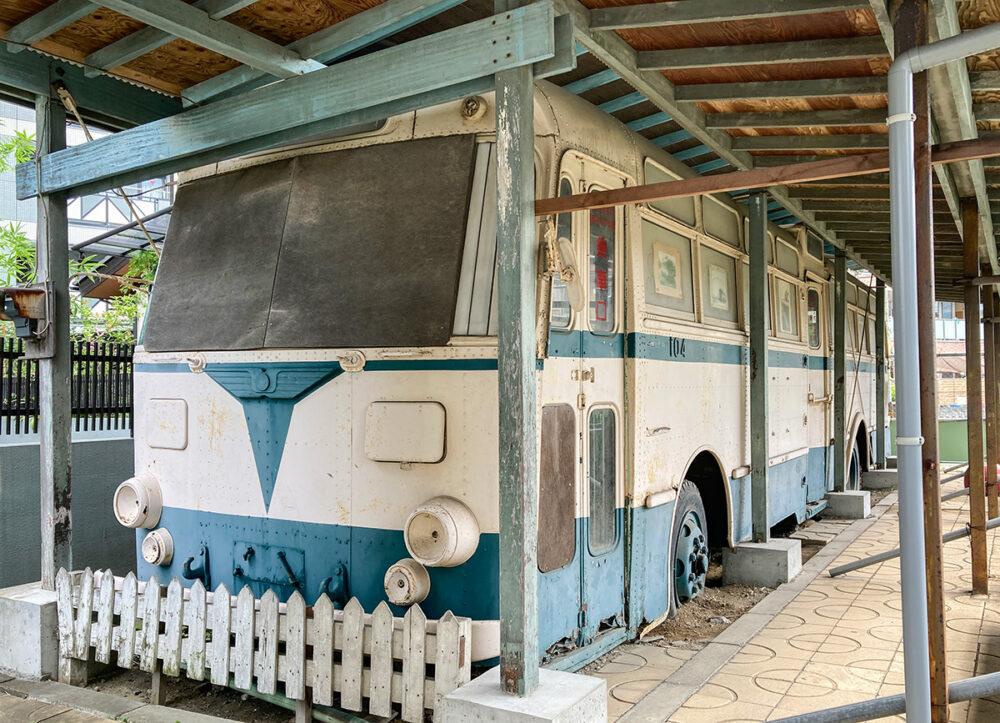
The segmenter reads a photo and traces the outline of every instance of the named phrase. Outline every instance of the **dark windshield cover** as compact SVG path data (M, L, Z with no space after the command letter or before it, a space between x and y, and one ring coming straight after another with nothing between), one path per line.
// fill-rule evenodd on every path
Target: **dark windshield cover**
M147 351L222 350L269 348L397 346L440 346L448 342L452 327L474 158L473 136L454 136L302 156L192 182L179 189L157 277L143 343Z

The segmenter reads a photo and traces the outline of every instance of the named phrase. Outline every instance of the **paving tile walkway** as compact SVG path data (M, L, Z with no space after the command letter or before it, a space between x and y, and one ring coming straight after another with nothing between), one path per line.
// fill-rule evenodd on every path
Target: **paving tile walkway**
M87 723L104 721L108 719L97 717L63 706L30 699L25 699L6 694L0 693L0 723Z
M824 570L792 596L781 587L768 598L788 597L781 609L772 604L766 614L752 610L743 628L750 626L753 618L763 623L741 639L735 624L717 638L712 655L660 645L624 645L596 674L607 679L609 720L681 723L755 723L903 692L903 672L899 564L898 558L831 579ZM944 555L948 666L952 680L1000 670L1000 561L998 535L990 532L992 596L971 596L971 554L967 539L947 544ZM898 522L895 493L875 509L882 516L873 523L858 522L856 527L845 527L845 537L856 536L842 551L821 561L825 569L898 546ZM952 723L986 723L1000 720L1000 697L951 705ZM944 530L962 528L968 520L968 495L944 502ZM946 491L957 489L958 482L946 485Z

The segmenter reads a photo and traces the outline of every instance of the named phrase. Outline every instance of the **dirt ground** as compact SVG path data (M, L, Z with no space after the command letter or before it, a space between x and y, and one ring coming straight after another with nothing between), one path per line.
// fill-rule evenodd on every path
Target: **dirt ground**
M647 632L639 642L666 646L676 642L695 644L709 642L770 592L770 588L741 585L731 585L723 587L721 583L722 567L717 556L713 556L707 575L706 589L695 599L680 607L676 616L663 622L653 630Z
M288 723L295 720L293 712L260 700L236 690L214 686L209 683L193 681L183 677L175 678L164 676L166 691L166 706L247 723ZM88 682L88 688L126 698L150 702L151 674L139 671L113 668L104 676L95 678Z

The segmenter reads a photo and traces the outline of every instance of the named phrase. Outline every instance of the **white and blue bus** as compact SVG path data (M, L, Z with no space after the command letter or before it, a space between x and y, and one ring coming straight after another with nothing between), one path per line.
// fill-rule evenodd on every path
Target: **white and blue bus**
M310 604L323 592L339 603L356 596L368 610L388 599L397 615L417 601L431 619L449 611L472 618L474 661L486 662L498 655L498 504L495 169L492 100L488 95L417 111L331 139L218 164L183 175L135 366L136 474L115 493L116 514L136 530L141 574L289 595L298 589ZM539 482L539 640L545 662L570 668L661 620L703 590L710 551L747 540L751 535L746 223L743 209L724 196L703 196L561 215L538 224L537 354ZM837 464L845 464L852 487L868 464L875 416L874 295L863 283L848 277L847 459L833 459L831 269L815 239L771 226L768 232L770 308L770 521L804 520L821 509ZM539 82L535 94L536 193L540 198L689 177L690 169L598 109L549 83Z

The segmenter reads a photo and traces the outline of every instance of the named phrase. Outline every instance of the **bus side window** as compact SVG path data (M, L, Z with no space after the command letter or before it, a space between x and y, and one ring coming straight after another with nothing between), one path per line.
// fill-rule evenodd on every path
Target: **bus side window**
M571 322L571 311L566 284L559 277L556 271L552 278L552 285L550 319L550 327L554 329L567 329ZM557 238L566 238L572 240L572 213L562 213L557 216L556 227ZM560 182L559 191L559 196L572 195L572 185L569 179L564 177Z
M541 424L539 459L539 506L537 556L539 572L546 573L564 567L574 559L576 546L575 529L576 508L575 503L576 435L575 424L576 412L572 406L565 404L543 406Z
M615 206L591 210L589 214L590 244L590 330L596 333L612 333L615 328L615 257L617 213Z
M590 502L589 507L589 545L591 554L595 555L608 551L614 546L616 538L616 443L615 414L613 409L605 407L591 409L589 416L589 469L588 473Z
M820 320L819 297L818 291L814 289L808 290L807 303L808 339L810 348L816 349L820 347Z

